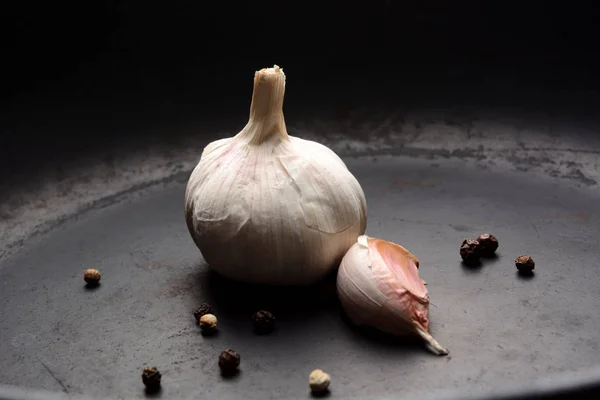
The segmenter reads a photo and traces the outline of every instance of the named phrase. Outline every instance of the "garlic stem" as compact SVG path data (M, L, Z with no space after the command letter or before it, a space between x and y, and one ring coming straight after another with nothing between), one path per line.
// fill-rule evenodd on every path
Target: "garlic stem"
M263 68L255 73L252 99L249 122L242 133L249 138L250 143L257 145L262 143L275 137L282 139L289 139L284 119L283 110L283 105L285 89L285 75L282 69L276 65L272 68Z
M418 327L416 327L416 332L430 345L437 355L441 355L441 356L449 354L449 350L440 345L440 343L435 340L429 333L422 329Z

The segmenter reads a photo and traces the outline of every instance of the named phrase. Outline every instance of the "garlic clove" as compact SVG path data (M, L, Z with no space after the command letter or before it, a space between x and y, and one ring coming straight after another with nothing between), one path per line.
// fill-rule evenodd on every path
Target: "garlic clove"
M417 335L424 339L438 355L447 355L449 351L439 344L429 333L429 294L418 272L419 260L406 249L400 245L384 240L361 235L345 255L338 270L337 285L338 295L343 308L353 323L372 327L393 335Z

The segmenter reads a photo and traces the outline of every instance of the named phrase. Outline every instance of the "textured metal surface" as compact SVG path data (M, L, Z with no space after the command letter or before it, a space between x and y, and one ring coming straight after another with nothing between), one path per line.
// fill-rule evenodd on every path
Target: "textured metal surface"
M597 186L537 173L524 174L501 164L484 168L470 157L420 157L384 156L345 159L365 189L369 206L368 234L402 243L421 259L421 274L428 284L432 300L431 318L433 335L452 351L450 357L434 357L418 343L401 343L351 328L340 315L331 281L307 290L275 290L247 287L223 280L208 271L187 232L182 216L182 197L187 174L181 173L177 179L106 200L101 207L80 214L28 243L1 263L0 383L79 394L125 398L144 397L139 370L148 363L163 371L164 398L307 398L307 373L318 367L332 374L332 397L350 398L434 395L441 390L458 390L465 395L502 390L509 386L565 372L592 368L600 358L599 328L600 274L596 239L600 226ZM499 257L474 270L461 265L457 250L462 238L486 231L494 233L500 240ZM220 322L220 333L214 337L202 337L190 313L201 300L212 303ZM271 336L256 336L251 333L249 316L258 307L272 309L279 317L279 329ZM219 351L230 347L242 354L242 373L230 381L219 376L216 362ZM512 260L517 254L530 253L537 262L536 275L529 280L517 276ZM102 285L93 291L85 288L80 274L85 267L98 267L103 273Z
M353 50L346 63L321 58L301 63L261 57L214 64L204 51L197 52L198 62L159 61L153 40L149 59L132 62L110 56L80 67L73 75L18 92L0 112L0 399L144 397L140 374L144 364L155 364L164 374L163 398L308 398L307 373L321 367L333 375L332 398L571 398L600 387L598 336L599 277L597 239L600 228L597 201L600 194L598 99L584 67L556 71L553 57L532 63L520 54L499 54L487 67L466 68L463 56L441 64L442 55L431 50L428 58L403 55L398 66L377 57L368 69ZM253 69L277 62L289 73L285 109L289 134L324 142L344 158L362 182L369 201L368 233L402 243L419 256L432 298L433 335L452 351L450 357L436 358L417 343L398 343L350 328L340 315L330 281L308 291L279 291L244 287L227 282L209 273L187 232L183 218L183 187L203 148L210 140L235 134L246 122ZM457 254L461 239L487 230L500 237L499 257L476 269L463 268ZM221 334L210 338L200 335L190 313L200 301L212 301L221 322ZM279 329L273 336L257 337L251 334L249 316L258 307L270 308L279 315ZM233 346L242 356L242 373L233 380L222 380L215 365L219 350ZM530 253L538 263L536 277L526 280L518 278L512 260L519 253ZM86 266L103 270L102 286L86 291L81 275ZM472 17L463 26L472 38Z
M159 182L178 174L186 174L197 162L202 149L209 141L237 133L245 123L247 105L241 102L232 109L238 110L217 123L181 122L158 125L141 137L120 126L115 134L122 135L124 143L115 144L105 139L103 129L94 130L87 121L65 123L73 111L68 104L50 117L44 112L23 111L20 119L29 121L30 127L16 129L10 133L16 136L28 137L37 133L58 137L56 148L39 155L25 147L13 162L20 164L18 168L11 168L11 158L0 158L6 164L0 171L5 177L0 183L0 260L20 247L31 235L44 232L71 215L98 204L103 199ZM296 114L292 104L286 116L290 134L324 143L342 156L393 155L429 159L433 162L451 160L474 164L481 168L506 170L552 177L584 187L595 188L600 180L598 157L600 153L600 136L596 135L598 122L549 115L545 113L521 115L512 109L483 112L473 107L420 111L387 106L314 109ZM83 155L73 156L65 136L81 131L89 132L87 141L100 144L87 148ZM46 110L52 99L38 99L32 106L37 110ZM87 118L87 108L94 109L101 107L90 101L81 118ZM132 124L127 120L119 120L118 125ZM197 119L208 117L202 113ZM140 119L152 117L145 114ZM32 105L26 102L22 108Z

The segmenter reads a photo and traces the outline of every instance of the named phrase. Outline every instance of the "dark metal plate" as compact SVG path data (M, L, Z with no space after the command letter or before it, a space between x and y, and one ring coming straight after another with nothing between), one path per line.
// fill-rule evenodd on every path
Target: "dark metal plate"
M369 205L368 234L401 243L421 259L421 274L427 282L431 297L432 334L452 352L448 357L434 357L418 342L400 342L352 329L341 316L331 279L318 286L299 290L277 290L244 286L224 280L208 270L187 231L183 218L183 193L187 176L111 199L100 208L84 212L23 246L20 252L0 263L0 383L31 388L117 398L144 398L140 369L149 363L163 371L163 398L215 398L276 399L309 397L307 379L311 370L319 367L332 374L332 398L430 397L442 390L457 390L463 398L480 393L493 393L557 374L593 368L600 361L600 268L596 237L600 231L599 192L593 187L576 187L572 181L505 169L484 168L450 158L377 157L345 159L365 189ZM461 239L489 231L500 239L499 255L476 269L463 266L457 253ZM220 333L213 337L202 337L191 313L201 301L211 302L219 319ZM255 336L250 329L250 314L259 307L270 309L278 316L278 330L270 336ZM232 379L221 378L217 365L218 352L228 347L237 350L242 356L241 373ZM532 254L537 264L535 277L525 279L517 275L513 260L519 254ZM82 269L95 266L103 272L101 286L92 291L83 286Z

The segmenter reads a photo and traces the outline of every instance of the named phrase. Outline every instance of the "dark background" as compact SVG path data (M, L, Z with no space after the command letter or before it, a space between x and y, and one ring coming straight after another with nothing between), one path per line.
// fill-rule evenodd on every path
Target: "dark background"
M595 37L598 13L595 3L531 1L521 2L429 1L261 2L138 1L132 0L47 2L15 2L5 15L12 38L12 49L4 58L12 73L7 76L10 92L35 87L42 80L61 78L73 73L81 64L98 61L100 54L108 52L122 63L145 64L167 69L186 63L195 63L199 73L225 69L232 72L275 62L298 68L297 77L316 78L313 70L318 64L334 67L341 72L379 66L388 72L399 67L408 69L425 68L439 74L449 65L468 66L487 73L509 66L505 73L526 73L541 67L574 66L585 75L595 70L590 57L596 52ZM330 80L336 73L324 77Z
M92 0L51 2L16 2L3 6L3 25L7 30L3 55L0 167L5 168L17 157L51 158L84 153L99 143L122 145L125 139L151 135L150 128L182 126L196 120L213 121L217 125L227 121L238 127L246 117L254 70L277 63L288 75L286 114L306 111L341 114L345 111L368 106L426 108L460 104L484 107L510 106L517 109L594 116L598 107L597 23L599 14L594 2L407 1L283 2L214 2L192 1Z

